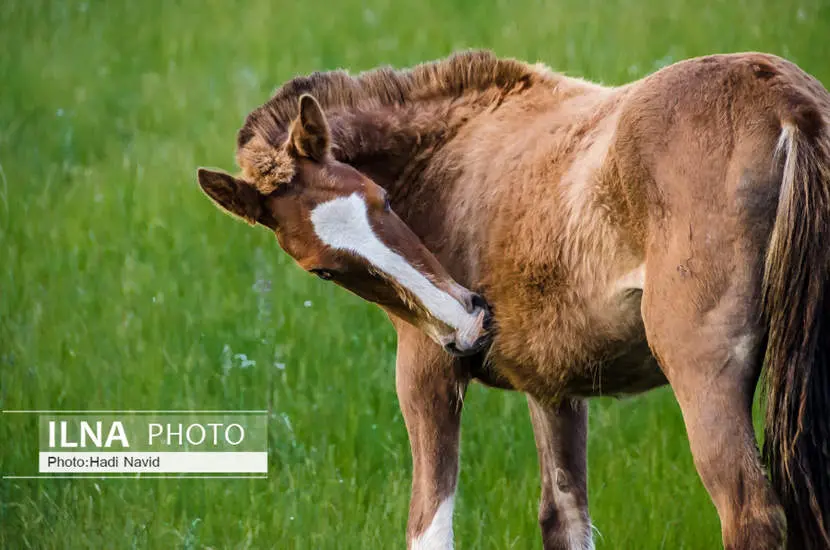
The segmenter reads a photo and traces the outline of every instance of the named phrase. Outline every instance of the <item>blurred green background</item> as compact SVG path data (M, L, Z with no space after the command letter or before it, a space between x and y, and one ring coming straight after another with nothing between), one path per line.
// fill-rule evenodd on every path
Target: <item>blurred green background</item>
M0 9L0 404L5 409L270 409L270 477L266 480L3 480L0 495L0 548L388 548L403 547L411 468L407 438L394 391L394 333L381 311L297 269L266 230L254 230L221 214L197 189L195 167L206 164L232 170L235 134L247 112L265 101L276 86L298 74L341 67L357 72L382 64L407 66L469 47L483 47L608 84L625 83L682 58L716 52L760 50L786 56L827 84L830 80L830 4L826 0L772 1L427 0L307 2L249 1L2 1ZM701 549L720 546L718 518L695 473L679 411L668 389L621 401L596 400L591 404L590 491L598 548ZM540 548L536 521L539 472L524 397L473 386L464 413L461 473L455 520L457 548ZM2 415L2 473L34 472L38 437L27 419Z

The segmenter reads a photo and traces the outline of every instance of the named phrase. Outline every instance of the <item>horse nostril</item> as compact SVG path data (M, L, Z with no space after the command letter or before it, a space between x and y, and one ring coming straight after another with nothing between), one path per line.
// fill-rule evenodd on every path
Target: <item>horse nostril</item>
M478 309L485 309L489 308L488 304L484 298L478 293L473 293L471 299L471 303L473 310Z
M484 298L484 297L477 293L468 291L463 294L462 303L467 313L474 314L478 314L483 310L489 313L490 309L490 305Z
M493 328L493 315L488 303L485 308L485 315L482 324L482 329L488 334Z

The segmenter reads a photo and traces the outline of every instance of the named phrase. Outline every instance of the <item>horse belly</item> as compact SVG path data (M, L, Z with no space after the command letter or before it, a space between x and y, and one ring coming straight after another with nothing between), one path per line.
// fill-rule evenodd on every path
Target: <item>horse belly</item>
M668 383L649 347L640 311L641 290L628 289L601 307L593 308L595 313L570 311L569 319L580 318L586 320L576 326L564 321L559 330L547 323L533 328L525 326L523 334L511 329L498 335L505 341L515 342L518 338L535 345L526 347L500 345L491 358L488 376L475 376L489 385L520 390L542 400L576 397L615 396L639 393Z
M640 393L668 383L648 345L641 313L642 289L625 289L619 299L619 310L609 313L610 317L619 328L618 333L626 337L609 339L599 349L593 358L588 358L581 368L577 365L573 370L573 376L569 377L567 385L569 394L582 397L609 396Z
M580 397L615 396L640 393L666 384L667 380L651 352L645 338L636 342L629 343L613 358L601 360L585 369L577 370L577 374L569 380L567 385L569 394ZM580 371L588 373L580 375Z

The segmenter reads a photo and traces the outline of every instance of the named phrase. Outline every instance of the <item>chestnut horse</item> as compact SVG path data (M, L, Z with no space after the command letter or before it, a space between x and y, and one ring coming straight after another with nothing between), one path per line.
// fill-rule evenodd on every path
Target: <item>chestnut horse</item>
M830 549L830 125L830 96L820 83L784 59L757 53L711 56L680 62L624 87L604 87L484 52L469 52L400 72L385 67L354 77L339 71L293 79L248 117L238 136L239 176L201 169L198 182L211 198L230 213L274 231L282 248L304 268L384 307L398 332L396 384L413 455L413 481L406 543L412 548L451 548L453 503L458 470L460 417L465 389L471 380L526 393L540 461L542 490L539 518L544 548L593 548L586 481L587 397L641 392L669 382L682 409L695 464L719 514L726 549ZM765 475L753 431L750 406L764 364L766 369Z

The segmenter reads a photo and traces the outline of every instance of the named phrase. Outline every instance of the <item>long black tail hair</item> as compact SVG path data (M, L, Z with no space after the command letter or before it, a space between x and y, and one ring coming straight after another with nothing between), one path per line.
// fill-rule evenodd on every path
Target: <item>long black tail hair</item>
M813 136L807 135L794 124L785 124L778 149L783 158L783 177L777 213L765 263L764 290L764 309L768 330L768 342L765 361L766 420L763 453L773 486L784 508L788 525L787 548L805 550L830 549L830 136L826 127Z

